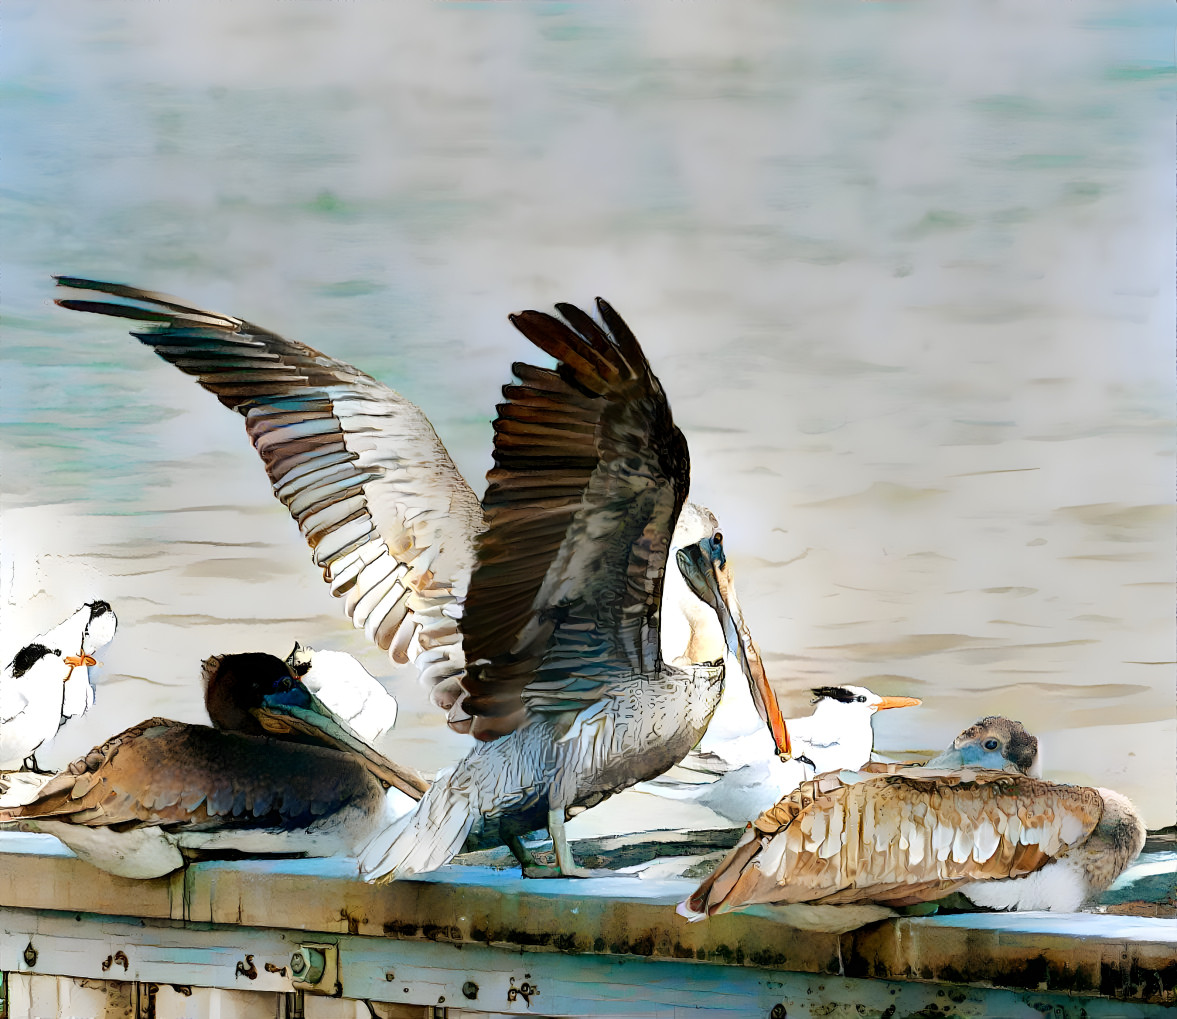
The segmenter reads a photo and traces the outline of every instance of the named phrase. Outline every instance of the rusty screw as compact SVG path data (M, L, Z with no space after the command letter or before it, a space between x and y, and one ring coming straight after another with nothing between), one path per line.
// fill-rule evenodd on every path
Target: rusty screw
M462 986L461 990L464 997L470 1000L474 1000L478 997L479 988L478 984L473 981L467 980Z

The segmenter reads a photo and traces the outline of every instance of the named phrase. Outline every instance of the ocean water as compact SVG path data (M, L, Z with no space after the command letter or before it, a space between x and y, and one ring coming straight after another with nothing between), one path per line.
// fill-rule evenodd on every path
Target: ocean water
M1008 713L1040 735L1048 776L1115 787L1138 800L1151 828L1175 822L1173 223L1174 9L1157 3L651 4L95 3L15 1L3 8L0 322L0 650L6 655L96 595L115 605L121 632L101 657L95 710L65 728L45 760L57 764L150 714L202 720L198 662L209 653L253 649L285 654L293 640L357 653L403 701L401 756L427 770L456 758L466 744L439 726L414 682L350 629L269 487L236 417L128 336L123 325L54 308L51 273L91 276L158 289L247 318L356 364L421 405L476 490L489 464L492 409L513 361L534 355L505 319L508 311L607 296L639 335L692 448L692 496L719 515L747 614L789 713L806 712L809 687L844 682L923 697L924 707L878 717L877 745L887 753L938 748L982 714Z

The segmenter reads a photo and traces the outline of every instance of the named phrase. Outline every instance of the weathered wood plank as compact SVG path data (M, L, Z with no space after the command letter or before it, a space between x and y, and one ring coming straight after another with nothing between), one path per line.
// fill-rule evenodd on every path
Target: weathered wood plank
M354 1000L392 1003L389 1014L411 1014L413 1009L455 1009L454 1017L484 1012L502 1015L599 1015L619 1019L651 1019L701 1013L712 1019L790 1019L913 1016L1081 1019L1159 1019L1170 1012L1164 1006L1027 991L778 972L750 966L726 966L626 957L507 951L484 947L345 935L333 938L340 953L343 1000L306 998L305 1016L363 1015ZM53 998L52 988L38 974L63 973L89 989L113 975L100 953L114 949L128 961L114 963L117 978L109 991L121 993L134 983L140 997L151 983L192 988L197 1012L167 994L169 1014L197 1015L207 996L198 991L203 983L229 991L232 1015L245 1019L274 1015L279 1001L273 982L290 987L289 978L275 973L305 936L302 932L155 922L29 910L6 910L0 913L0 967L17 970L13 987L41 988L36 1000L45 1003ZM32 965L23 957L30 943L38 953ZM69 987L58 987L56 1000L71 998Z
M358 880L347 860L215 861L191 866L183 877L155 882L127 882L102 874L59 850L41 852L27 842L21 854L6 857L0 892L0 923L12 930L10 916L29 910L105 917L109 930L95 919L81 945L65 929L43 930L56 971L98 979L112 974L95 969L126 937L125 915L153 922L153 944L138 946L120 975L132 980L145 959L153 973L191 968L189 933L218 930L217 953L203 952L195 974L166 981L242 988L233 968L253 953L258 974L248 989L280 991L290 984L263 965L285 966L297 937L360 938L342 961L350 982L379 1000L397 1000L382 960L398 958L416 968L414 1003L431 1006L462 992L461 968L478 958L496 1008L504 1011L512 977L518 987L527 979L517 960L527 958L562 977L568 1002L596 1001L602 1015L628 1001L608 1003L612 983L644 960L689 965L690 1006L674 997L675 970L651 970L642 983L666 1005L698 1008L699 989L716 979L715 1003L730 984L743 996L764 977L739 975L740 970L789 975L789 982L843 978L1007 988L1011 992L1159 1005L1177 1003L1177 924L1163 920L1091 914L972 914L891 920L842 935L797 931L755 911L690 924L672 907L694 884L688 880L615 875L587 881L530 881L482 867L451 867L419 879L372 887ZM20 971L19 946L6 936L0 966ZM549 994L543 1014L552 1014Z

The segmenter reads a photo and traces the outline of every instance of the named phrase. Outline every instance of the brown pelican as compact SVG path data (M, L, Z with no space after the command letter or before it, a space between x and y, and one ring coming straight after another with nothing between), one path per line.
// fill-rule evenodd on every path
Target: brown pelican
M663 661L660 649L661 586L675 523L685 499L689 475L687 444L672 419L665 395L631 331L607 303L597 299L603 327L572 305L557 305L566 322L532 310L511 318L525 336L558 361L555 370L515 363L520 384L506 386L495 424L494 463L482 505L486 522L460 620L467 668L463 683L474 736L483 741L450 771L439 776L412 813L374 839L361 856L361 871L370 879L408 875L442 866L461 848L469 834L507 843L529 876L579 875L563 831L566 815L669 768L699 740L722 692L722 661L678 667ZM718 612L730 648L739 655L760 702L767 696L762 674L751 671L730 596L722 538L718 533L676 553L679 567L694 591ZM549 829L555 850L556 867L536 866L519 838L540 826Z
M427 786L412 770L399 767L369 751L332 717L323 715L315 700L280 659L259 653L209 658L204 667L206 705L214 727L153 718L116 735L51 779L27 805L0 811L0 821L56 836L80 857L109 872L133 878L159 877L182 866L186 854L246 853L355 856L372 835L406 811ZM346 745L346 752L318 744Z
M44 742L52 738L67 719L83 714L94 702L88 667L97 664L93 656L113 638L117 624L116 616L106 601L94 601L84 605L59 625L21 648L6 667L0 680L0 770L26 769L40 772L34 755Z
M921 766L875 765L861 772L829 773L804 784L754 821L725 860L679 909L694 919L759 903L870 903L902 905L938 899L956 889L997 908L1075 909L1108 887L1138 854L1144 842L1144 826L1127 800L1112 791L1049 783L1029 774L1037 764L1037 741L1017 722L991 716L966 729L945 752Z
M660 776L634 787L640 792L697 803L740 825L767 809L802 782L822 772L859 769L870 761L873 747L872 719L878 711L920 705L920 699L897 696L880 696L861 686L814 687L814 710L810 715L785 720L793 757L787 758L774 752L772 734L749 710L733 715L735 730L718 728L720 706L701 742L683 761ZM745 692L738 683L728 686L737 695Z
M59 286L113 296L117 302L67 298L56 302L65 308L140 321L147 327L134 335L245 418L246 430L264 464L276 497L287 507L311 547L313 559L353 623L397 662L413 660L434 702L447 711L450 726L467 733L473 720L461 705L465 661L458 623L474 559L473 544L484 523L481 505L419 408L357 368L238 318L199 308L173 297L123 285L59 276ZM671 548L684 547L715 532L715 519L704 509L688 504L675 529ZM700 615L694 597L673 574L667 585L674 613L688 614L697 631ZM694 647L696 661L721 653L713 644L710 653ZM526 422L504 426L526 433ZM777 710L775 733L783 739ZM774 699L763 710L776 711Z

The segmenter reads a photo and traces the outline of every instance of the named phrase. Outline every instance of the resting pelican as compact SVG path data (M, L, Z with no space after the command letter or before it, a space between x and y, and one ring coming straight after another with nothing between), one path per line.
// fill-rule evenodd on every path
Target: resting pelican
M413 658L421 679L456 731L469 732L473 720L462 706L465 659L458 623L474 559L474 542L484 523L481 505L419 408L357 368L240 319L196 307L174 297L122 285L61 276L59 286L117 297L117 302L69 298L56 301L64 308L146 322L137 338L244 417L247 433L263 462L275 494L297 522L333 595L340 597L353 624L400 664ZM716 623L699 612L695 598L673 574L667 584L673 614L685 614L696 633L693 650L698 661L719 652L714 632L704 641L704 631ZM674 532L672 548L684 547L715 532L715 518L705 509L687 504ZM758 709L773 714L778 744L785 740L772 692ZM517 422L507 426L525 432L528 425Z
M1073 910L1106 889L1139 853L1144 841L1143 824L1127 800L1112 791L1049 783L1028 774L1037 764L1037 740L1018 723L992 715L965 730L947 751L922 766L875 765L865 771L830 773L805 783L754 822L724 861L679 908L694 919L759 903L874 903L899 906L936 899L956 890L999 907Z
M114 638L118 620L106 601L94 601L84 605L63 622L20 649L4 670L0 683L0 770L24 769L41 772L34 755L44 742L52 738L67 719L83 714L94 702L88 667L97 664L93 656Z
M793 757L787 759L773 752L771 733L760 720L746 714L739 716L743 732L716 734L714 721L701 741L682 762L656 778L636 785L635 790L667 798L699 803L723 817L741 825L773 805L803 781L823 772L860 769L870 761L873 748L872 718L879 711L919 705L917 697L880 696L861 686L814 687L814 710L810 715L785 720ZM738 684L731 684L732 691L742 691Z
M152 718L109 739L50 780L30 803L0 812L0 821L56 836L82 858L111 873L134 878L160 877L184 865L185 854L247 853L356 856L373 835L408 810L427 786L420 776L369 751L332 717L324 715L316 701L280 659L263 653L214 657L204 663L205 699L213 727ZM317 744L324 742L347 746L344 752Z

